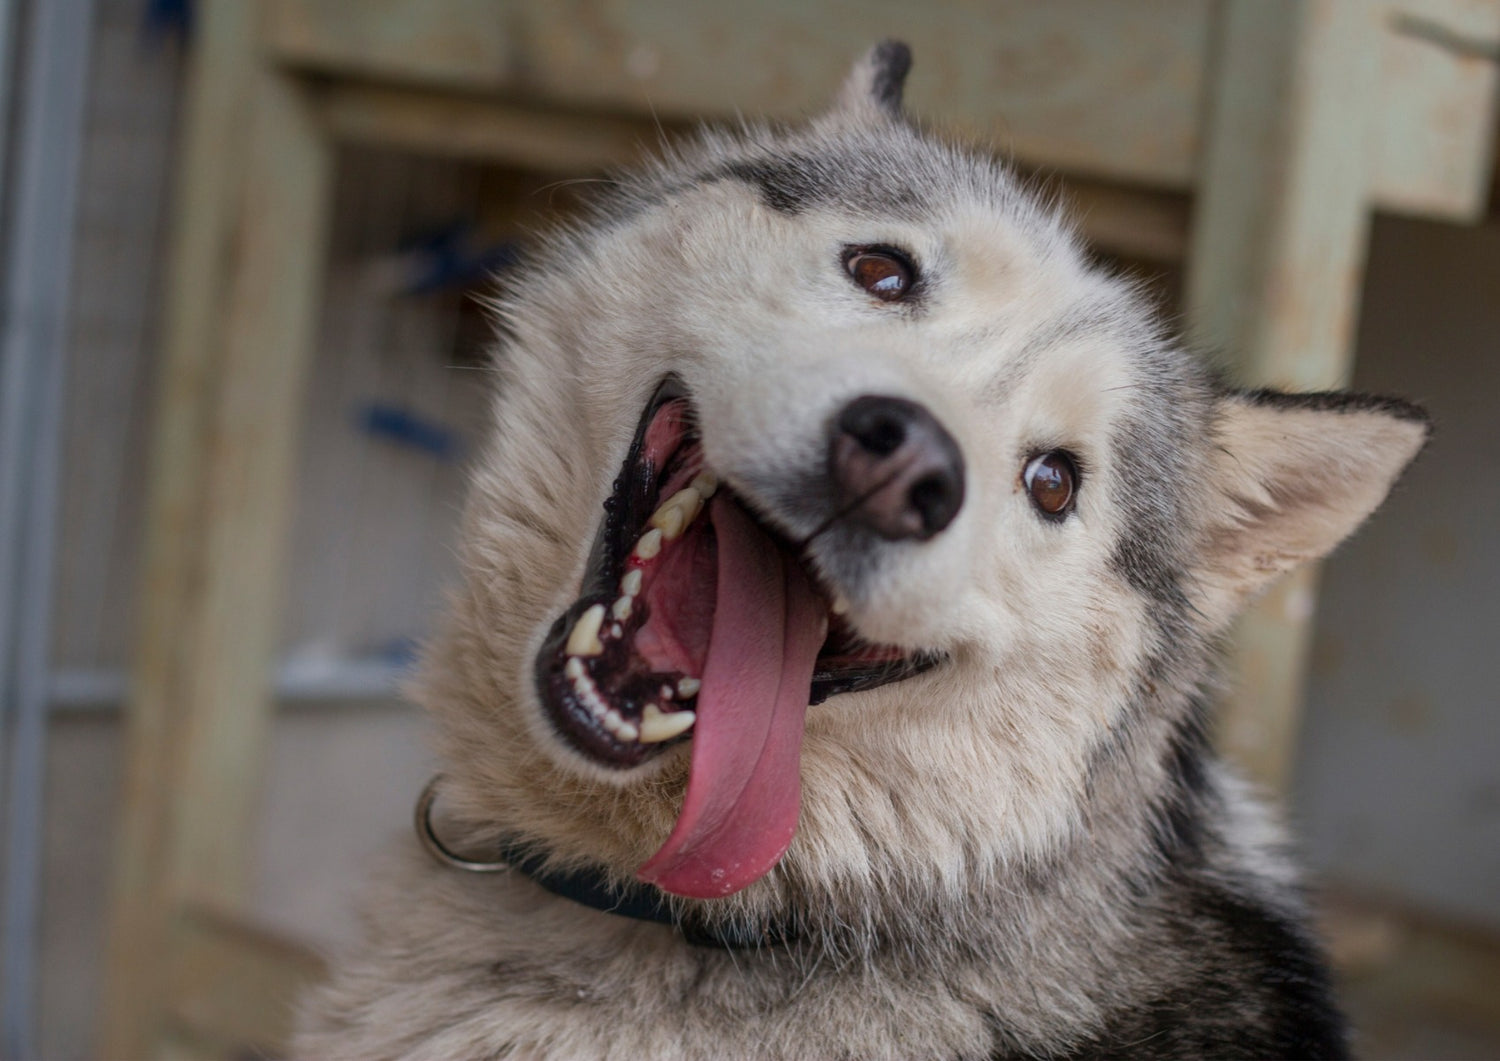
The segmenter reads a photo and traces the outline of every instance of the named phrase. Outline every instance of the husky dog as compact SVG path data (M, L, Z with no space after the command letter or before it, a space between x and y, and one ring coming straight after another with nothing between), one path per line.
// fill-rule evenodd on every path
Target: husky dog
M1231 390L1174 343L1130 284L1095 267L1066 224L988 153L932 138L901 116L908 49L887 42L857 64L834 108L801 128L713 133L610 189L594 218L555 237L501 305L505 337L491 443L477 464L464 528L463 579L423 669L418 696L436 717L445 774L420 805L421 834L372 887L364 943L310 1003L298 1049L308 1058L795 1058L1334 1057L1346 1052L1345 1031L1277 828L1215 758L1206 738L1216 646L1236 612L1277 574L1328 552L1376 508L1429 433L1423 412L1396 399Z

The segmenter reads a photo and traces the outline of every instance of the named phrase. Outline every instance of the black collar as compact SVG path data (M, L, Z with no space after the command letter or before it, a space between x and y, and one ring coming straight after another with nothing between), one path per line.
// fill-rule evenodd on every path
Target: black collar
M618 916L670 925L691 945L716 948L753 949L787 943L797 937L788 924L774 924L761 931L741 926L712 926L684 920L675 914L665 894L653 885L635 882L621 887L606 880L602 874L588 870L562 871L544 869L544 856L519 846L503 845L500 854L513 870L523 873L540 886L557 895L593 909Z
M545 868L545 855L522 844L502 843L496 860L479 862L454 854L437 835L431 820L441 774L430 781L417 802L414 823L421 844L435 860L447 866L472 872L518 871L555 895L608 914L669 925L691 945L717 948L752 949L789 943L799 936L794 919L777 922L758 930L744 926L713 926L683 919L675 913L664 892L648 883L633 883L621 886L608 881L601 873L590 870L559 871Z

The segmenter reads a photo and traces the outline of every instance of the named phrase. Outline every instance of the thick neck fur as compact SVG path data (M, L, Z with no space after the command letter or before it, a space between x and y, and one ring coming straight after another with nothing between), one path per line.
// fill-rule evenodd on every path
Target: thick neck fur
M1003 661L959 658L949 665L974 676L967 682L922 677L859 696L838 697L810 711L804 749L804 802L798 837L783 863L764 880L729 900L690 904L693 918L760 924L796 918L803 936L789 948L721 957L743 974L765 967L767 992L801 981L786 969L930 987L934 977L961 996L953 971L967 969L984 982L982 1008L1005 1016L988 1031L1022 1050L1055 1040L1065 1029L1091 1026L1132 991L1119 977L1148 949L1163 948L1160 918L1184 872L1236 876L1241 865L1266 858L1241 847L1258 826L1242 827L1227 817L1221 778L1204 745L1199 690L1190 676L1203 672L1211 648L1188 640L1175 643L1170 663L1157 656L1124 673L1153 676L1095 683L1120 695L1115 703L1058 703L1056 686L1036 700L1004 702L1022 692L1004 674ZM454 619L427 663L423 697L439 718L450 778L444 796L463 846L480 851L499 836L542 844L559 865L600 867L623 882L670 830L682 789L685 756L670 764L651 782L624 789L561 769L533 744L536 735L509 728L524 714L497 692L529 680L530 632L521 617L545 613L558 602L539 596L496 533L470 533L470 562L479 568L454 603ZM580 945L594 937L599 915L548 896L559 920L576 919ZM497 500L480 494L469 517L472 531L512 518L484 510ZM661 958L697 967L704 954L674 939ZM532 549L573 549L544 533L528 533ZM543 501L548 487L538 478L535 498L505 497L504 508ZM526 651L495 651L501 633L525 642ZM932 722L951 712L953 729Z
M354 972L324 1000L324 1026L304 1041L318 1056L803 1057L812 1044L839 1042L852 1058L1061 1056L1115 1012L1151 998L1181 965L1184 878L1239 879L1252 861L1265 870L1272 831L1241 804L1203 752L1194 690L1158 674L1114 731L1117 747L1097 749L1057 830L1029 849L1001 806L938 804L924 797L938 765L959 777L1015 769L1006 763L924 761L920 747L901 760L841 736L848 771L825 786L811 775L799 839L781 868L717 916L774 917L795 910L804 934L791 946L732 952L690 946L668 928L589 911L517 877L474 878L411 856L386 886L387 896L418 894L423 900L403 917L371 922L372 950L384 959ZM482 845L487 830L552 840L563 861L604 862L622 874L670 823L672 799L653 799L559 773L518 738L507 751L492 736L504 703L438 702L458 807L479 806L467 842ZM449 635L433 657L426 697L459 697L497 662L472 639ZM371 1020L372 984L383 977L400 986L408 1008ZM1280 878L1253 886L1280 904L1292 902ZM848 1013L849 995L880 1000ZM808 733L816 758L821 726ZM653 822L651 804L667 804Z

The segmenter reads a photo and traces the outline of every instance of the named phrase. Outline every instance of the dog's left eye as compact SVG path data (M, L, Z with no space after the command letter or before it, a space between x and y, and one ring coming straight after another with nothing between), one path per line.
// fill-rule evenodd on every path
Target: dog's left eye
M851 279L864 290L882 301L894 302L905 298L913 287L915 271L909 259L894 249L882 247L856 247L845 251L844 264Z
M1024 469L1022 479L1034 506L1047 519L1056 521L1064 519L1074 508L1078 476L1076 465L1070 455L1058 449L1032 457Z

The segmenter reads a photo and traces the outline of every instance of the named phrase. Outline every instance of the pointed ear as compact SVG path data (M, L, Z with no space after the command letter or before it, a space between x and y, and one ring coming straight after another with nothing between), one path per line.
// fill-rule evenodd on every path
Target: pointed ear
M887 40L876 45L857 62L846 79L832 113L892 119L901 117L904 83L912 62L910 48L901 41Z
M1217 623L1226 623L1248 599L1278 575L1328 553L1380 505L1397 478L1425 444L1432 424L1423 409L1399 400L1344 393L1287 394L1259 391L1227 394L1219 399L1215 446L1210 455L1210 494L1197 575L1207 599L1199 606Z

